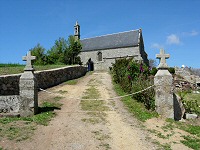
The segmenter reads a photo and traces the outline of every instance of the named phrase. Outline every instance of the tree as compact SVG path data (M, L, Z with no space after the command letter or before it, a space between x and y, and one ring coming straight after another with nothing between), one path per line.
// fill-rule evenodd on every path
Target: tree
M69 62L66 62L65 56L68 50L68 48L67 41L63 38L59 38L59 39L55 41L55 45L47 52L48 59L48 63L51 64L66 64Z
M45 48L44 48L38 43L34 48L30 49L32 55L35 56L36 56L36 60L34 60L33 64L36 65L45 65L48 63L46 61Z
M69 45L68 50L68 55L67 55L69 58L69 64L80 64L81 62L80 57L78 55L81 51L82 47L80 41L81 40L76 40L74 36L70 35L72 36L69 36L68 41L68 47Z

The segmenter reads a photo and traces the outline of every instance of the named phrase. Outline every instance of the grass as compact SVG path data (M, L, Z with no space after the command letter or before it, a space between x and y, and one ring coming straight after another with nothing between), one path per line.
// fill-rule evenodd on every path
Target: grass
M108 115L106 113L102 112L90 112L86 113L89 115L89 118L86 118L82 119L83 122L90 123L94 125L95 124L102 123L106 123L106 118L104 118Z
M107 150L111 149L110 145L107 143L105 143L105 140L109 139L111 137L107 134L105 134L101 131L103 130L98 130L100 131L92 131L92 132L95 136L96 139L102 142L101 143L99 146L106 148L104 149Z
M190 136L183 136L184 140L181 140L182 143L187 146L195 150L199 150L200 148L200 139L197 139Z
M187 93L184 97L183 99L184 101L185 106L187 111L189 111L193 113L197 113L195 114L200 115L200 94L191 93Z
M160 147L159 148L158 150L172 150L170 145L168 144L161 144L160 142L156 141L152 142Z
M107 143L103 143L98 146L100 146L105 148L105 150L107 150L111 149L110 145Z
M81 104L80 102L82 110L89 111L108 111L109 109L109 107L107 106L105 106L105 101L101 100L81 100Z
M25 65L15 64L0 64L0 75L4 75L13 74L23 73L24 71L24 69ZM34 66L35 70L37 71L46 70L58 68L67 66L65 65L45 65L43 66Z
M89 82L89 87L84 93L84 97L83 95L82 99L89 99L87 100L81 100L81 108L86 111L106 111L110 109L106 106L105 105L105 101L101 100L88 100L91 99L96 99L100 98L100 94L98 90L98 89L95 88L94 83L95 85L95 80L93 79L92 78Z
M73 79L75 80L69 80L65 82L66 84L71 85L76 85L78 83L78 79Z
M194 125L182 122L178 122L173 120L174 119L166 119L166 122L169 122L171 124L171 128L175 128L175 127L185 131L193 135L195 135L200 138L200 126L198 125ZM190 121L189 123L191 123Z
M58 96L57 96L53 98L55 101L59 101L64 97ZM60 94L66 93L68 93L63 91L61 92L59 91Z
M177 122L171 119L166 119L166 122L170 123L170 128L178 128L185 131L189 133L191 135L185 136L181 136L185 139L180 141L182 142L180 143L182 143L187 146L191 148L196 150L199 149L200 149L200 126L198 125L192 125L190 121L190 124L181 122Z
M8 118L0 118L0 137L3 137L8 139L9 140L21 141L30 138L34 131L37 127L37 125L42 125L47 126L52 118L56 116L56 115L53 111L53 110L62 108L61 107L61 104L56 102L46 102L46 101L42 103L40 108L39 109L40 113L31 117L24 117L16 118L18 117Z
M0 67L13 67L24 66L26 66L18 63L8 63L6 64L0 63Z
M100 98L100 94L98 90L93 86L91 86L87 89L86 90L84 93L84 96L81 98L86 99L96 99Z
M97 131L92 131L92 133L94 133L97 140L102 141L110 138L110 136L106 134L103 134L101 130Z
M122 101L127 108L128 108L129 112L133 114L137 119L144 122L148 119L155 117L158 117L158 114L156 112L152 111L148 111L142 103L138 102L130 97L131 96L127 96L127 97L122 98ZM114 84L114 88L117 94L120 96L121 96L128 94L124 92L118 84L114 83L112 84Z

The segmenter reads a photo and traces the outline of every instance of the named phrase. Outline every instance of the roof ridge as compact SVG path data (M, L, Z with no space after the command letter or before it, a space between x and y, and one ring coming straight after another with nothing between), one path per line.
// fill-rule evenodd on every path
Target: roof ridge
M95 36L95 37L80 39L82 40L91 39L99 37L102 37L110 35L114 35L118 34L125 33L133 31L140 31L142 29L137 29L133 30L126 31L115 33L102 35L100 36Z

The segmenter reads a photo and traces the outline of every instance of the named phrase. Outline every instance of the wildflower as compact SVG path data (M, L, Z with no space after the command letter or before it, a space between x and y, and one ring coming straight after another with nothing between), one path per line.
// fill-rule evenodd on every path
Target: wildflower
M131 80L131 76L129 75L128 74L128 79Z
M141 62L140 68L140 72L144 72L143 65Z
M152 69L151 65L150 67L149 65L149 71L153 70Z

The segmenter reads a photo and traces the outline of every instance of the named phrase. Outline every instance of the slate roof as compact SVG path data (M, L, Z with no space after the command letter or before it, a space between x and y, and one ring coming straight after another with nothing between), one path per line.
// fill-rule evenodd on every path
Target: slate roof
M112 34L106 35L101 36L92 38L84 39L81 40L82 46L82 51L87 51L100 50L116 48L129 47L136 46L138 45L138 41L139 35L140 30L132 30L130 31L124 32Z

